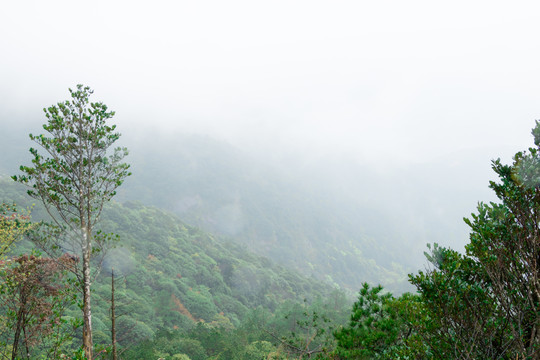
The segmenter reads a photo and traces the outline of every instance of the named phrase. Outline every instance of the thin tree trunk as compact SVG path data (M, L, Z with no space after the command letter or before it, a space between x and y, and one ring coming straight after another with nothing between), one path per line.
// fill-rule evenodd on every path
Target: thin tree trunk
M113 360L117 360L118 359L117 355L117 351L116 330L116 324L115 319L116 321L115 310L115 296L114 273L114 269L111 269L111 328L112 346L112 350Z
M83 330L83 346L85 355L88 360L93 360L93 355L92 353L93 349L92 333L91 312L91 308L90 299L91 295L90 290L91 283L90 270L90 260L91 246L89 232L85 229L83 229L84 242L83 253L83 319L84 323Z
M25 304L25 300L23 296L21 303L21 304L17 313L17 323L15 331L13 343L12 348L12 360L16 360L19 344L20 336L23 325L23 316Z
M26 326L23 326L23 330L25 342L26 356L27 359L30 359L30 353L29 349L28 338L26 334ZM24 325L26 322L26 318L23 322Z

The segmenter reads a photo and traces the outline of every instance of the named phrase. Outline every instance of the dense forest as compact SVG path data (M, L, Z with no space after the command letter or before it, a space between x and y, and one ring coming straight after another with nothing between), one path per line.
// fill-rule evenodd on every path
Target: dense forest
M425 254L430 266L407 277L413 292L389 292L377 283L399 284L403 269L396 262L401 246L384 256L392 242L353 236L355 211L347 211L324 218L298 188L290 187L287 194L271 189L280 181L271 175L228 167L226 160L203 155L195 161L186 153L169 155L181 159L182 173L171 167L167 176L151 166L153 153L147 154L146 167L139 180L123 184L131 174L127 148L112 148L120 136L109 122L114 115L103 103L90 103L91 89L81 85L70 91L71 99L45 109L44 134L29 136L37 146L31 149L32 163L21 166L19 175L0 178L0 285L1 357L8 359L316 359L537 359L540 355L539 215L540 211L540 121L533 130L534 147L516 154L511 166L496 160L491 165L499 180L489 183L498 201L479 204L475 213L465 221L470 228L470 241L461 252L432 243ZM184 193L172 195L145 187L157 175L162 182L152 182L156 189L182 188ZM230 175L218 180L205 173L205 169L223 166ZM263 196L246 179L262 176L255 183L267 182ZM334 232L324 226L344 217L342 232ZM189 196L198 180L210 183L194 196ZM351 287L358 285L355 298L351 298Z

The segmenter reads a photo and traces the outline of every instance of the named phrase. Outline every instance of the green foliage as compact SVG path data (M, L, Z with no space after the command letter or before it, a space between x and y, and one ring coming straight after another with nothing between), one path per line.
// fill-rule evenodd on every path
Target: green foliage
M332 334L335 328L345 324L348 313L349 301L341 303L337 293L333 293L324 300L318 298L310 304L305 301L301 303L289 301L282 304L277 308L273 316L261 322L268 323L262 329L268 335L268 339L277 346L277 354L289 358L322 358L328 355L334 348L335 342ZM264 336L258 339L265 340Z
M21 240L24 234L33 229L36 226L30 222L30 212L25 210L18 209L15 204L12 205L4 203L0 203L0 258L4 257L12 248L15 242Z
M263 360L268 359L270 354L275 353L277 349L273 344L267 341L254 341L247 346L244 350L242 354L239 355L238 360Z
M438 331L421 297L407 292L396 299L389 293L384 293L381 286L374 287L364 284L359 294L358 301L354 303L349 324L340 328L334 332L336 343L335 351L327 358L338 359L410 359L444 359L449 357L434 357L431 349L433 345L427 337L433 331Z
M430 344L431 351L436 358L443 358L457 354L461 356L477 358L499 358L501 349L500 343L507 331L506 325L496 320L496 305L493 301L488 284L485 280L483 270L473 259L449 249L441 248L435 245L428 257L433 264L434 269L411 276L411 283L415 285L421 293L423 306L428 316L424 317L425 322L417 323L418 330L423 336L426 342Z
M115 267L115 272L125 275L125 285L119 285L118 294L125 292L133 304L128 306L132 317L140 319L156 330L167 324L168 329L175 327L188 328L187 323L202 320L211 324L221 312L232 323L236 323L245 316L247 309L256 307L260 305L271 308L286 299L302 300L304 293L292 291L309 285L312 289L312 296L330 293L332 287L292 275L291 271L274 265L266 260L248 253L240 246L225 242L199 230L183 223L171 214L135 203L127 203L123 206L112 202L105 210L101 226L107 232L114 229L123 239L123 245L105 257L103 265L105 270ZM185 319L174 323L168 321L179 317ZM104 299L107 289L104 284L103 293Z
M30 138L46 153L48 157L41 155L37 149L31 148L29 152L33 155L32 166L20 166L24 175L13 176L14 180L29 185L33 188L27 192L31 197L41 200L47 208L52 207L57 213L50 213L59 225L69 225L73 231L78 232L81 226L91 226L99 217L103 203L111 199L116 193L115 189L130 175L128 171L129 165L121 162L127 154L127 148L116 148L112 154L108 155L108 150L119 138L120 134L115 132L116 125L109 126L106 122L114 116L114 112L110 112L104 103L90 103L89 98L93 91L88 87L78 85L76 91L69 89L72 99L44 109L48 122L42 127L51 136L30 134Z
M336 309L333 302L315 301L311 304L300 304L288 301L281 304L274 314L260 307L248 312L237 327L223 327L213 323L206 323L200 322L189 330L158 331L152 342L143 342L128 351L126 357L138 359L137 354L142 353L147 354L150 349L159 349L159 353L168 360L171 355L179 352L187 354L191 357L196 355L187 352L185 343L200 344L204 350L204 358L220 360L237 359L291 359L300 356L304 358L324 358L333 348L332 329L340 324L334 321L343 317L346 312L345 308ZM185 339L192 341L184 343Z
M0 271L0 308L2 329L0 333L1 354L12 353L13 358L24 352L35 358L40 354L49 358L57 358L72 338L74 332L80 325L80 321L64 317L66 308L75 305L77 300L73 279L68 278L66 269L74 265L74 260L66 256L59 259L45 258L33 254L16 257L2 263Z
M349 325L335 332L335 337L337 341L337 346L336 353L340 358L347 359L366 359L387 356L386 351L392 344L396 342L400 328L397 315L394 307L390 306L393 299L391 293L382 293L382 286L371 287L365 282L359 294L358 301L354 303L351 317Z

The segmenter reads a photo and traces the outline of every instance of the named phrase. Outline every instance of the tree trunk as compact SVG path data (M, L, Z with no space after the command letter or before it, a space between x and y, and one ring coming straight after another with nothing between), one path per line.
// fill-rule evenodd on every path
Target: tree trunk
M91 295L90 291L91 285L90 263L91 243L89 234L86 229L83 229L84 242L83 251L83 317L84 324L83 329L83 346L85 355L87 360L93 360L93 355L92 353L93 349L92 333L91 312L91 305L90 301Z
M23 323L23 319L24 309L26 305L25 297L24 295L17 313L17 322L12 348L12 360L16 360L19 344L20 336L22 329L24 325Z
M111 272L111 326L112 348L112 352L113 360L117 360L118 359L117 354L117 349L116 344L117 346L116 335L116 329L115 302L115 296L114 273L114 269L112 269Z
M29 349L28 338L26 334L26 326L23 326L23 331L25 340L26 358L29 359L30 359L30 353ZM23 323L23 324L26 323L26 319Z

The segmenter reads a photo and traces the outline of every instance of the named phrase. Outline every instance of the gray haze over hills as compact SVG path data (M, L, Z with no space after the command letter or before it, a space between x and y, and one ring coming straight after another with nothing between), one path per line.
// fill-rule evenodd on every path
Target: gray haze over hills
M348 158L328 158L294 167L270 163L221 141L194 135L159 136L159 146L152 143L137 143L128 137L123 140L131 148L130 161L134 175L124 184L116 198L121 201L134 200L163 208L176 213L186 222L226 236L246 245L249 249L310 276L323 279L354 291L365 281L382 283L393 291L406 291L405 275L422 267L425 244L435 242L460 248L467 241L467 230L461 218L474 210L477 198L490 199L486 176L479 184L472 181L489 172L489 160L478 153L462 153L439 161L381 171ZM9 147L1 146L2 153L13 152L13 156L0 162L0 174L14 174L18 164L27 164L30 159L22 141ZM24 140L27 134L12 127L7 132ZM148 135L155 140L158 136Z
M352 1L196 2L125 2L29 1L4 4L0 22L0 65L1 173L12 174L20 163L29 161L27 133L39 133L44 119L41 108L68 98L67 88L83 82L95 89L94 100L102 100L114 110L123 143L131 149L135 176L126 183L127 189L137 187L137 171L154 165L156 175L194 181L186 172L198 168L200 174L228 179L231 185L222 189L227 193L237 181L252 182L272 196L284 188L288 191L282 202L276 200L277 213L294 204L317 209L311 223L327 209L329 214L347 216L348 235L356 230L385 249L397 248L407 271L422 267L422 252L429 241L461 248L467 240L467 228L460 219L474 210L477 200L489 201L490 160L499 157L508 162L513 154L533 144L529 133L540 113L540 52L537 2L456 1L446 4L423 1L388 1L369 3ZM249 193L240 191L218 201L211 210L214 229L233 235L246 224L242 214ZM199 196L168 187L160 189L174 198L175 190L180 198L170 210L183 211L196 220L194 210ZM193 167L178 167L172 155L178 154L184 163L191 156ZM217 153L225 154L220 161L199 163ZM218 179L211 179L206 189L219 190ZM167 179L144 178L159 184Z

